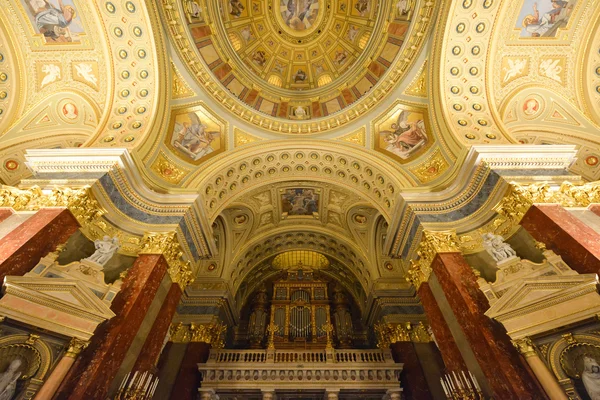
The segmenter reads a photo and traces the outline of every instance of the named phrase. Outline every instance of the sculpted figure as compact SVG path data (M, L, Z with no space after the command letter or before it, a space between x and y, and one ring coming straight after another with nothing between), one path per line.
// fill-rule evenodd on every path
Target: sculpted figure
M499 235L495 235L491 233L486 233L482 235L483 241L483 245L487 252L493 257L496 262L500 262L508 259L512 257L516 257L516 252L509 244L505 243L503 237Z
M586 390L591 400L600 400L600 367L596 360L590 357L586 356L584 359L584 369L582 375L582 380Z
M11 400L14 396L16 391L17 381L21 374L19 370L22 362L18 359L14 359L9 365L7 369L4 373L0 373L0 400Z
M114 254L119 248L119 241L117 237L112 238L112 239L108 236L104 236L102 240L98 239L94 241L96 250L90 257L85 259L94 262L103 266L111 259Z

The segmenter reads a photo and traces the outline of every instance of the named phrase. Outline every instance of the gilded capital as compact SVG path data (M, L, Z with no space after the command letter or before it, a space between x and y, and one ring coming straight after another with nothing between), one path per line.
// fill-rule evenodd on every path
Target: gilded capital
M401 342L426 343L431 342L432 338L428 328L421 322L415 325L409 322L400 324L386 323L382 322L374 326L377 342L377 347L382 349L389 348L391 344Z
M513 340L511 341L514 347L522 354L526 357L533 356L536 354L535 351L535 347L533 343L530 338L521 338L523 339L519 339Z
M169 265L168 272L171 278L172 282L178 284L183 290L188 285L194 281L193 272L190 261L184 261L182 257L184 253L178 241L176 232L146 232L142 240L140 254L162 254Z
M440 253L457 252L461 252L458 236L454 230L436 232L424 230L421 241L417 249L417 254L418 258L415 260L410 260L411 265L408 271L408 275L407 280L415 285L416 288L418 289L422 283L427 282L432 271L431 264L436 254Z
M214 348L224 348L224 334L227 329L226 325L216 322L205 324L197 324L193 323L189 325L185 325L181 323L171 325L170 330L170 336L172 342L179 343L200 342L209 344Z
M65 356L75 358L77 358L80 353L89 345L89 341L85 341L80 339L74 338L70 341L70 342L67 350Z

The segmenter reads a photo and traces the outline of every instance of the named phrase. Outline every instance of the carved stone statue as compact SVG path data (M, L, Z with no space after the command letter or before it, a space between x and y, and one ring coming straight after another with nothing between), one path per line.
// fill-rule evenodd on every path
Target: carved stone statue
M490 233L486 233L482 235L483 241L483 246L487 252L491 255L496 262L501 262L509 259L516 256L516 252L509 244L505 243L502 236Z
M591 400L600 400L600 365L592 357L584 356L584 368L582 374L582 380L586 390Z
M0 373L0 400L11 400L14 396L16 391L17 381L21 374L19 368L21 367L22 361L18 359L14 359L9 365L7 369L4 373Z
M105 236L102 240L98 239L94 241L95 246L96 250L91 256L86 258L86 260L94 262L103 266L111 259L114 254L120 247L118 238L113 236L112 240L109 236Z

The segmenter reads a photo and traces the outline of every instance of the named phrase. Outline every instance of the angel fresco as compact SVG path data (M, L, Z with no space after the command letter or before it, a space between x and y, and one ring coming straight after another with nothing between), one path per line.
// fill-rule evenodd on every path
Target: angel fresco
M378 133L383 140L386 150L402 159L406 159L418 149L427 143L428 139L425 129L424 121L421 119L413 119L409 118L412 113L404 109L399 115L396 122L391 125L391 130L383 130Z
M319 10L319 0L280 0L280 11L281 17L287 26L294 30L301 31L309 29L315 23Z
M179 118L176 120L172 135L172 145L187 155L193 160L196 161L218 149L220 143L215 141L221 133L217 131L209 131L207 125L202 123L199 116L194 111L187 114L187 121L180 122Z
M559 27L565 27L577 0L525 0L521 12L517 21L517 28L521 28L521 37L555 37Z
M84 32L79 15L74 5L73 0L21 0L28 12L30 19L38 33L42 34L48 43L71 43L79 41L79 34Z

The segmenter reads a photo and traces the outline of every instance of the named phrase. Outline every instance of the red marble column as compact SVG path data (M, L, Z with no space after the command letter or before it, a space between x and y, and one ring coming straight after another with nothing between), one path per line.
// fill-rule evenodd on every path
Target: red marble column
M428 283L422 283L417 292L423 306L445 365L448 371L466 371L467 368L459 349L456 343L440 309L435 299Z
M175 283L171 285L170 289L152 326L150 333L147 337L133 369L133 371L149 371L156 374L156 365L162 349L164 340L170 326L178 304L182 295L181 287Z
M4 207L0 208L0 223L2 222L14 214L14 212L12 208L9 208Z
M547 248L560 255L570 267L580 273L597 273L600 269L600 234L570 213L561 206L554 204L537 204L531 206L521 221L521 225L537 240L545 244Z
M186 354L182 362L169 399L172 400L196 400L198 396L198 389L200 386L200 374L197 363L203 363L207 361L209 355L210 345L202 342L190 342L187 347Z
M395 362L404 363L401 378L401 387L406 398L416 400L433 400L434 398L429 390L427 381L414 346L413 342L399 342L391 344L392 353Z
M40 259L56 249L57 245L65 243L70 236L79 228L79 224L70 211L64 208L49 208L40 210L0 240L0 282L8 275L23 275L28 272L38 263Z
M489 304L483 293L479 290L474 273L464 258L460 253L440 253L435 256L432 265L433 270L444 292L450 306L486 378L495 398L502 399L542 399L546 398L545 394L541 391L535 378L525 366L520 356L511 343L510 339L501 325L483 314L489 309Z
M588 209L591 211L595 214L599 216L600 216L600 204L590 204L592 205L588 206Z
M55 399L82 400L104 400L110 385L122 363L154 298L168 267L166 260L162 255L144 254L137 258L124 280L121 290L113 302L111 308L116 316L101 325L94 335L90 344L77 361L60 387Z

